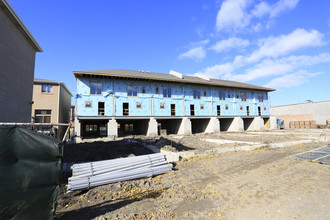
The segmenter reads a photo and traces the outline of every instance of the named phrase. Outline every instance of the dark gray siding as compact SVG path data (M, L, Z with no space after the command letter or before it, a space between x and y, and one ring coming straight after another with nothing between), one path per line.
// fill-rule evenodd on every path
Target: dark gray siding
M31 106L33 87L35 56L36 51L29 42L10 19L8 17L0 7L0 122L31 122Z

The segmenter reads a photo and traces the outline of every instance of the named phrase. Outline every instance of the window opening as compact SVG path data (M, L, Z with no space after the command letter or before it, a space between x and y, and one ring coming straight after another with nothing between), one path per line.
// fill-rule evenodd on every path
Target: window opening
M258 93L257 97L258 95L258 101L260 102L264 102L264 94L262 93Z
M34 119L35 123L51 123L51 110L35 110L35 117Z
M147 93L146 92L146 90L145 86L142 86L142 90L141 88L143 94Z
M245 92L241 92L241 101L246 101L247 99L247 93Z
M52 87L54 86L50 85L47 85L43 84L42 87L42 93L52 93Z
M95 82L91 82L90 85L90 94L93 95L101 95L102 91L102 83Z
M203 110L204 110L204 104L200 104L200 109Z
M246 107L247 112L247 116L251 115L250 114L249 106Z
M166 87L164 88L163 89L163 97L166 98L171 98L171 88L170 87Z
M258 110L258 115L261 116L261 107L259 105Z
M225 100L226 98L226 96L225 91L219 91L219 100Z
M137 96L138 90L138 86L134 86L128 85L127 88L127 96Z
M158 94L159 94L159 89L158 85L155 89L155 93Z
M85 107L87 108L91 108L92 106L92 101L85 101Z
M227 111L229 108L229 107L226 103L225 108Z
M193 90L193 99L200 99L200 90Z
M160 103L160 109L165 109L165 103Z
M141 109L142 107L142 102L136 102L136 107L137 109Z

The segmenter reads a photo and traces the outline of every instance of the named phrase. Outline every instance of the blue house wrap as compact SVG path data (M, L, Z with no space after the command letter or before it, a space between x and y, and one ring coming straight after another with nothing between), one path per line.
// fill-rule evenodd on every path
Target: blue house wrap
M150 128L154 123L157 135L162 128L163 123L167 131L176 130L179 134L181 127L194 127L192 120L199 119L200 127L207 129L211 120L229 119L242 118L249 118L250 123L256 116L264 121L265 127L269 116L269 107L268 92L275 90L271 89L237 82L224 80L210 79L204 76L185 76L172 71L168 74L154 73L138 71L120 70L110 69L112 70L78 71L74 72L77 82L77 96L76 111L77 123L80 127L78 136L115 136L132 133L150 134ZM171 124L178 129L170 128ZM181 123L188 123L187 126Z

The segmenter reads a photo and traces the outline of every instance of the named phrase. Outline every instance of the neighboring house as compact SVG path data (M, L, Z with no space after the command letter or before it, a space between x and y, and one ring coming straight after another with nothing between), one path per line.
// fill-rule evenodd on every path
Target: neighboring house
M32 100L35 57L36 52L42 52L42 50L36 41L23 23L10 5L6 0L0 0L0 78L0 122L30 122Z
M325 125L327 120L330 119L330 100L327 101L299 103L295 104L279 106L275 106L270 108L270 113L276 117L281 119L284 120L284 128L290 128L290 122L307 121L314 121L318 125Z
M77 95L75 128L77 136L85 137L92 136L109 136L113 137L129 134L136 134L157 135L162 130L169 134L187 134L203 132L237 131L250 130L262 130L266 128L274 128L276 123L270 119L268 93L274 89L225 80L211 79L201 75L188 76L172 71L168 74L124 70L110 69L111 70L77 71L73 72L77 80Z
M32 122L37 123L70 123L71 113L71 100L72 94L68 89L63 82L49 80L39 79L34 78L33 95L32 116ZM63 126L59 126L56 133L59 138L62 138L67 128L68 127Z

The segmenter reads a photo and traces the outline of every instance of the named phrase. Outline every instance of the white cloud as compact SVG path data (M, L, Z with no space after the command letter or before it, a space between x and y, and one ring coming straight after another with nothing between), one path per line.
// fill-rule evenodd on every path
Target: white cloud
M252 15L258 18L264 17L265 15L269 14L271 10L271 6L266 2L262 1L264 2L261 2L255 6L255 7L251 12Z
M201 46L197 47L191 49L184 53L180 54L178 58L181 59L194 59L195 61L199 61L205 58L206 54L206 53L205 49Z
M276 89L281 88L289 88L293 87L298 86L307 82L313 77L319 75L323 73L321 72L313 73L309 73L305 70L301 70L294 73L285 75L274 79L265 85L265 87L276 88Z
M252 1L250 0L225 0L222 4L219 11L218 12L216 20L216 27L217 31L221 31L223 30L231 32L236 32L241 29L247 26L250 22L250 16L246 11L247 7L249 6Z
M270 12L270 16L271 18L275 17L283 11L290 10L291 10L296 7L299 1L300 0L279 0L272 8L272 10Z
M247 40L241 39L239 38L234 37L223 40L216 42L217 43L209 48L209 49L213 50L217 52L222 52L237 48L242 48L247 46L251 43Z
M216 22L216 31L225 31L233 33L236 33L247 27L250 27L251 22L254 18L261 19L268 16L268 19L272 19L276 17L283 12L291 10L296 7L300 0L280 0L273 4L270 4L266 1L262 1L255 5L250 11L250 8L254 0L224 0L217 15ZM255 24L252 23L251 30L260 31L262 26L260 21ZM268 25L270 23L267 21L264 22Z
M314 56L308 56L304 55L300 56L291 56L273 60L274 59L268 59L264 60L260 63L248 68L241 74L236 74L232 73L239 67L244 66L244 65L239 66L240 62L238 60L236 65L233 63L228 63L219 65L215 65L207 68L197 73L209 76L215 78L220 78L237 81L243 82L247 82L259 79L285 75L304 67L308 67L322 63L330 62L330 53L325 53Z
M230 63L228 63L224 64L216 65L209 67L206 68L202 71L196 73L208 76L212 78L221 78L225 79L230 77L232 76L231 73L234 69L233 65Z
M297 5L299 1L300 0L279 0L279 1L272 5L268 4L267 2L263 1L256 5L252 11L251 10L251 15L255 17L260 18L267 16L268 16L271 18L273 18L279 15L281 12L290 10L294 9Z
M277 57L288 54L303 48L321 46L325 44L323 40L323 34L315 30L307 31L304 29L297 29L289 34L276 37L270 37L263 39L259 41L259 48L250 55L247 59L248 62L256 62L265 57Z

